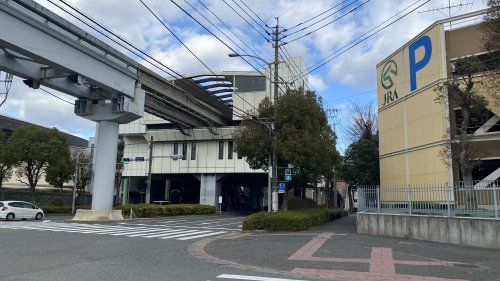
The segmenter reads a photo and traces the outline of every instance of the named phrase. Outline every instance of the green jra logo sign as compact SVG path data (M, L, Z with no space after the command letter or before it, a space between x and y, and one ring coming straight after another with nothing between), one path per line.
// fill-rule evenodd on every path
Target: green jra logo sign
M398 99L398 94L395 85L395 79L398 73L397 63L393 60L389 60L383 67L380 78L382 87L386 90L388 90L384 95L384 99L383 106L384 106Z

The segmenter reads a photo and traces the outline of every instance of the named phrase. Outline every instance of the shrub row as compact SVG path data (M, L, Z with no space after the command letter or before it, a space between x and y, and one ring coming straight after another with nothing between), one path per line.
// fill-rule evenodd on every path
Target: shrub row
M117 208L122 210L124 216L130 216L130 211L132 208L135 217L141 218L158 217L168 216L191 215L195 215L214 214L216 210L214 206L203 205L193 204L182 204L160 205L134 204L124 205Z
M252 214L246 217L243 222L243 230L255 230L278 231L304 231L316 226L324 224L332 220L340 218L346 214L342 209L309 209L307 210L295 210L291 211L270 213L266 212L261 212Z

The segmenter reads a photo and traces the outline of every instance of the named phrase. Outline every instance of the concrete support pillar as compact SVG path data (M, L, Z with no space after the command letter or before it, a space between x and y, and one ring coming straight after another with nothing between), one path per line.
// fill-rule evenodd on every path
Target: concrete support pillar
M130 183L130 179L129 177L125 177L123 180L122 195L122 205L125 205L129 203L129 197Z
M278 210L278 192L275 190L273 190L272 195L272 210L273 212L277 212Z
M165 191L164 200L166 201L170 201L170 179L167 178L165 181Z
M103 121L99 121L97 131L97 141L95 159L95 166L94 181L92 201L92 210L97 211L108 211L113 209L113 195L115 179L118 135L118 130L119 124L115 122Z
M200 204L205 205L216 206L218 205L217 190L218 189L219 189L219 194L220 192L220 184L218 188L217 188L217 179L215 174L203 174L201 175L200 186Z

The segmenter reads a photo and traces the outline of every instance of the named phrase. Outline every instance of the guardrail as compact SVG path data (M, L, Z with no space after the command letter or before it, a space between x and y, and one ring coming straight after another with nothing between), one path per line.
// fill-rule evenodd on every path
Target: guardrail
M369 186L362 186L357 188L358 200L358 211L363 212L363 211L383 213L406 214L436 215L441 216L467 216L493 218L499 219L500 207L500 181L492 181L488 182L478 182L468 185L461 183L457 186L449 186L445 184L421 185L411 185L403 187Z

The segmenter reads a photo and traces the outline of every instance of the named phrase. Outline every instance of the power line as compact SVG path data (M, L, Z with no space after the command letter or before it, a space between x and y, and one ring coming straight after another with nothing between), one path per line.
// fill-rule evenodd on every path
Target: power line
M321 63L321 62L326 60L337 52L341 50L346 46L347 46L352 43L357 42L355 41L363 37L371 32L397 16L402 13L409 9L413 6L417 4L423 0L418 0L413 3L402 10L398 12L389 18L380 23L366 32L359 36L355 39L348 43L348 44L329 55L319 61L315 63L315 65ZM310 68L314 67L314 65L310 67Z
M157 60L148 54L113 32L75 7L67 3L63 0L58 0L82 16L110 34L117 38L121 41L130 46L137 51L148 58L145 58L139 54L138 54L126 46L115 40L88 23L84 21L80 18L50 0L48 0L49 2L78 20L100 34L119 45L150 64L155 67L171 76L175 76L172 75L164 69L159 67L158 64L166 68L174 73L181 78L180 83L187 84L191 84L196 87L204 91L199 85L188 79L181 74L170 68L161 62ZM232 106L233 110L239 108ZM155 62L155 64L148 60L149 59ZM213 98L218 99L217 96Z
M249 42L233 31L231 27L230 27L218 16L208 7L200 0L197 0L200 4L214 16L224 27L243 43L246 47L250 49L254 55L259 56L255 51L255 50L259 52L262 55L268 58L270 57L264 53L256 48L255 49L252 47L252 43Z
M354 8L342 15L323 25L307 33L293 39L289 41L284 43L285 44L287 44L298 40L314 33L337 21L341 19L359 9L366 4L372 0L365 0L364 2ZM290 34L286 36L290 36L292 34ZM297 32L292 33L293 34Z
M251 15L236 2L236 0L232 0L232 2L238 6L248 17L254 21L257 25L258 26L263 29L266 34L269 35L270 35L266 27L267 26L264 22L264 26L263 26ZM244 5L245 3L240 0ZM245 6L247 7L246 4Z
M328 12L334 9L348 1L351 1L349 0L343 0L342 2L330 8L315 16L307 20L301 22L285 30L287 30L287 31L298 27L308 22L318 18L319 17ZM326 17L329 17L333 15L334 14L331 14ZM349 3L348 7L350 5Z
M221 0L232 10L241 18L249 25L259 34L268 42L270 42L269 38L268 38L264 35L253 25L235 9L230 5L229 4L226 0Z
M209 33L213 36L219 41L232 51L232 52L237 53L234 49L216 35L198 20L189 13L177 3L173 0L169 0L173 3L187 15L193 20L197 23ZM267 76L258 69L256 68L251 64L250 64L246 58L240 56L240 58L253 68L259 73L263 75L266 79L271 80Z
M42 91L62 101L66 103L70 104L74 106L75 104L69 101L59 97L56 95L48 91L43 88L38 88Z
M142 0L139 0L142 4L158 21L187 49L197 60L215 76L217 77L217 75L211 70L209 66L200 59L184 42L167 26L159 17L155 12L151 10L149 6Z
M304 76L309 74L323 66L329 62L343 54L356 46L370 38L389 27L390 26L399 21L416 10L431 1L427 0L427 1L415 8L388 24L383 27L370 35L364 38L360 39L361 37L359 37L356 39L347 44L335 52L330 55L331 56L335 54L336 53L338 53L337 55L332 57L328 59L324 62L314 67L315 64L307 70L309 71L302 76ZM348 46L354 42L359 39L361 40L343 51L339 53L338 52L339 51Z
M296 72L295 72L297 76L300 76L301 72L301 70L300 68L293 59L291 55L288 51L285 46L280 46L280 48L285 56L286 57L288 56L289 59L288 60L295 66ZM317 93L317 91L308 80L309 79L303 79L310 89Z
M240 0L241 3L251 11L251 13L253 13L264 25L265 26L268 28L270 28L267 24L258 14L254 12L252 8L247 5L243 0Z
M215 28L228 39L245 54L247 52L238 44L229 36L224 32L214 23L205 16L191 4L186 0L183 1L188 5L196 12ZM254 58L251 59L261 67L261 63L257 60ZM203 4L200 0L197 1L201 3Z

